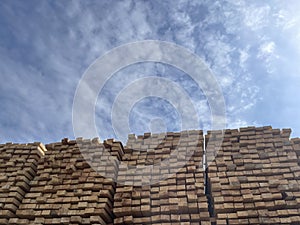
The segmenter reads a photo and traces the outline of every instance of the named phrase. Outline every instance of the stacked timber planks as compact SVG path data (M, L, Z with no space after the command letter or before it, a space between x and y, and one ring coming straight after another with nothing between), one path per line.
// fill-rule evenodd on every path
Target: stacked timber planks
M47 151L44 158L39 161L37 174L31 183L31 188L26 194L19 208L16 212L16 218L9 219L9 224L43 224L47 225L58 224L68 224L72 225L81 224L110 224L113 220L113 215L112 211L115 186L115 182L111 179L106 178L101 175L101 171L96 172L93 168L97 169L102 168L106 174L117 176L117 163L106 165L100 163L112 157L110 153L113 143L103 144L96 140L85 140L69 141L65 139L60 142L46 145ZM81 153L85 153L86 160Z
M300 138L295 138L291 139L294 151L295 151L298 159L298 164L300 167ZM300 173L297 173L295 177L299 177L300 179Z
M0 224L8 224L9 218L15 217L15 213L22 201L26 193L30 188L30 183L33 179L36 173L37 169L37 163L39 159L43 156L46 149L41 143L19 144L8 143L0 145Z
M168 133L159 135L146 133L142 136L129 135L128 143L124 150L125 154L122 158L122 164L119 168L118 181L114 198L114 211L115 217L114 224L185 224L210 224L210 218L208 210L207 199L204 192L204 177L202 165L203 149L203 135L202 131L188 131L190 132Z
M221 131L209 131L204 140L202 131L169 132L165 134L154 134L146 133L140 136L130 135L126 147L110 138L102 143L97 139L88 140L82 139L71 141L67 139L44 146L40 143L24 144L16 144L8 143L0 145L0 225L42 224L46 225L65 224L77 225L82 224L106 224L110 225L131 224L158 224L162 225L183 224L300 224L300 138L290 138L291 129L272 129L272 127L248 127ZM208 168L203 172L203 158Z
M224 139L222 145L217 154L207 152L208 157L215 155L215 159L208 168L208 176L216 223L221 225L232 224L299 224L300 218L300 184L299 175L300 169L298 162L297 154L293 147L293 143L289 139L291 129L285 129L281 130L268 127L263 127L259 128L251 127L235 130L225 130ZM221 137L215 136L208 144L207 149L214 149L214 143ZM210 135L209 133L206 138L208 139Z

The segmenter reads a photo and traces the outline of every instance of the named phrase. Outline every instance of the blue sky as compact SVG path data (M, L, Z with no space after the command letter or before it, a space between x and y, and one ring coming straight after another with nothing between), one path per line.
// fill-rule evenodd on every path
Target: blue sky
M141 40L161 40L175 43L184 47L200 56L213 73L222 89L226 104L227 128L234 128L253 125L258 126L271 125L275 128L291 127L293 131L292 136L300 136L300 97L299 93L300 79L300 1L241 1L237 0L219 1L206 0L200 1L46 1L1 0L0 5L0 130L0 142L20 142L41 141L45 143L57 141L65 137L74 138L72 123L72 104L77 85L83 74L91 63L111 49L120 45ZM192 100L201 122L192 128L210 129L210 116L208 104L201 90L190 77L177 69L160 63L141 63L124 69L113 75L99 95L96 107L96 124L101 139L113 137L122 139L115 134L111 119L111 109L118 92L136 79L151 76L163 77L172 80L183 88ZM150 96L135 103L128 120L132 133L140 134L151 130L156 132L180 130L181 117L176 110L167 100Z

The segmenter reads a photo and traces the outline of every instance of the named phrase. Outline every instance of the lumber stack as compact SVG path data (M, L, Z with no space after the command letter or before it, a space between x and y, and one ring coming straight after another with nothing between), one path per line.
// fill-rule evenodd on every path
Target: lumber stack
M202 131L192 131L188 132L160 134L159 135L147 133L142 136L129 135L128 142L124 149L124 154L119 168L118 181L114 198L114 213L116 217L114 221L115 225L124 224L210 224L210 218L208 210L207 201L204 191L204 176L202 167L203 145L203 135Z
M37 163L40 158L44 156L45 148L41 143L19 144L7 143L0 145L0 213L0 224L8 224L9 218L15 217L15 213L17 209L20 205L24 197L26 192L30 189L30 183L33 179L36 173L37 169Z
M217 225L236 224L299 224L300 218L300 183L299 176L300 168L298 164L300 158L297 158L296 143L294 145L289 139L291 129L285 129L281 130L268 127L263 127L259 128L251 127L235 130L226 130L222 145L208 169L208 177L213 210ZM211 152L207 152L208 158L213 156L214 143L221 137L217 135L214 136L209 133L205 138L213 138L208 144Z
M156 134L146 133L140 136L130 135L125 147L119 142L109 139L101 143L97 138L90 140L82 139L72 140L64 139L60 142L49 144L45 146L40 143L22 144L5 143L0 146L0 224L18 225L37 224L45 225L66 224L74 225L87 224L119 225L124 224L158 224L163 225L178 224L209 224L213 225L244 224L300 224L300 138L290 138L291 129L272 129L272 127L248 127L237 129L230 129L222 131L209 131L204 140L202 131L169 132L165 134ZM203 172L203 159L208 164L208 168Z
M110 152L114 143L113 142L104 144L100 143L97 139L93 140L86 140L78 139L77 142L64 139L60 142L46 145L47 151L44 158L39 161L37 174L31 183L30 191L26 194L19 208L16 212L17 218L11 218L8 224L43 224L47 225L54 224L107 224L112 223L113 219L112 209L115 186L113 179L104 178L101 174L101 170L96 172L93 168L97 169L102 168L104 173L117 176L117 163L113 164L103 164L104 161L112 160ZM86 157L92 166L87 162L81 153L85 153Z
M298 164L300 167L300 138L295 138L291 139L294 151L295 151L298 159ZM298 172L295 177L300 177L300 175Z

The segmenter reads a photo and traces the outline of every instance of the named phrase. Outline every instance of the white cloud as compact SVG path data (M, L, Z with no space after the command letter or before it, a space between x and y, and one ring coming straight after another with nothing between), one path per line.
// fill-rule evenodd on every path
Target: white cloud
M252 30L254 30L255 31L263 28L266 27L269 22L270 6L266 5L261 7L258 7L254 5L251 5L244 8L244 24Z
M178 3L153 1L149 2L137 1L121 1L110 3L99 2L94 4L85 1L59 2L52 5L42 1L30 15L24 10L26 6L18 7L17 11L7 5L2 8L7 18L5 24L13 36L6 41L7 46L0 50L3 59L1 63L1 77L8 80L7 85L0 86L5 98L11 99L11 103L6 103L5 115L11 123L15 116L21 124L11 128L5 137L18 135L24 132L23 140L27 140L25 136L36 137L40 134L36 131L48 129L45 133L59 130L55 137L69 132L62 131L67 126L69 131L72 100L76 85L87 66L95 59L114 47L129 42L147 39L157 39L174 42L184 46L204 58L215 74L224 92L229 116L229 123L235 126L243 126L247 124L246 120L238 119L246 112L253 108L260 100L260 84L255 82L256 74L271 73L276 73L278 59L287 60L289 52L282 56L282 49L286 48L280 42L283 37L292 43L298 53L294 55L300 56L299 6L280 2L276 7L260 2L235 1L231 0L222 2L205 0L200 3L196 1L182 1ZM115 93L130 81L146 75L153 75L154 66L148 68L136 67L137 71L126 71L122 79L112 83L103 97L102 107L98 108L98 114L102 119L99 123L101 127L106 126L109 119L108 110ZM201 98L202 94L188 81L181 77L172 76L188 90L198 110L205 127L209 125L206 100ZM171 78L168 70L160 74L164 77ZM257 70L253 60L266 70ZM11 40L14 46L14 51L9 45ZM23 108L24 112L20 114L15 113ZM108 137L112 134L107 131ZM43 111L41 106L46 107Z
M249 55L248 50L249 52L249 47L245 48L247 49L240 49L239 51L240 55L239 60L239 66L244 70L242 71L246 71L247 70L246 65L246 63L250 56Z
M296 17L298 17L297 14L289 12L291 11L286 9L282 9L280 10L274 14L274 16L276 19L276 25L284 30L294 29L297 24L298 22L299 24L299 18Z
M268 55L272 55L274 53L275 49L275 44L272 40L271 42L267 42L262 44L259 49L259 57L263 57Z
M245 120L239 119L230 119L228 122L227 129L235 129L243 127L254 126L258 127L262 126L264 126L260 124L255 121L250 122Z
M53 84L57 86L55 94L47 88L48 85L52 87L54 86L49 83L49 81L41 72L30 66L25 66L20 63L13 61L8 58L4 58L0 55L0 67L1 79L5 79L5 82L2 82L0 86L2 98L1 99L2 109L1 116L5 121L2 122L1 131L1 139L5 140L22 142L35 141L39 138L43 138L43 140L49 140L48 137L53 137L60 138L66 135L70 135L71 126L66 126L66 122L70 122L70 116L71 116L69 108L71 104L72 89L71 86L65 86L66 92L59 88L59 84ZM48 123L52 123L51 127ZM39 136L43 133L43 137Z
M257 58L263 61L268 73L271 74L275 72L276 70L276 61L279 57L276 52L276 45L273 41L269 41L261 44L258 51Z

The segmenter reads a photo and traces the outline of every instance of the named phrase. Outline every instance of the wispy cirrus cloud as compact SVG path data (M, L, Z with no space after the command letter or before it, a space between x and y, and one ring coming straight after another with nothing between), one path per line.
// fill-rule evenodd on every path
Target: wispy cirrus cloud
M72 136L72 103L77 85L84 71L95 59L111 49L125 43L148 39L155 39L173 42L183 46L202 57L205 62L215 75L224 93L227 109L228 127L270 123L276 126L293 126L300 131L300 124L295 125L290 118L300 113L298 98L288 98L299 94L295 85L299 83L299 49L300 31L299 4L295 1L288 3L277 1L272 5L267 2L255 1L181 1L174 3L170 1L151 1L147 2L121 1L108 2L86 1L53 2L47 1L30 1L26 2L5 0L1 3L0 16L1 29L0 34L0 77L7 82L0 84L2 109L0 127L1 141L19 141L42 140L46 142L59 139L64 136ZM142 66L136 66L114 75L100 95L96 110L98 130L105 129L104 138L112 136L110 112L116 93L131 82L144 76L156 76L170 79L183 87L196 106L198 115L202 122L199 127L209 129L209 108L204 95L188 75L171 68L157 64ZM172 120L177 120L172 108L162 102L156 107L148 107L155 102L149 99L135 106L133 113L135 119L143 124L142 129L137 129L137 124L132 125L134 131L141 132L153 116L165 118L166 111ZM286 105L279 110L276 105ZM274 100L273 95L283 96ZM273 108L280 116L272 113ZM280 85L282 94L277 90Z

